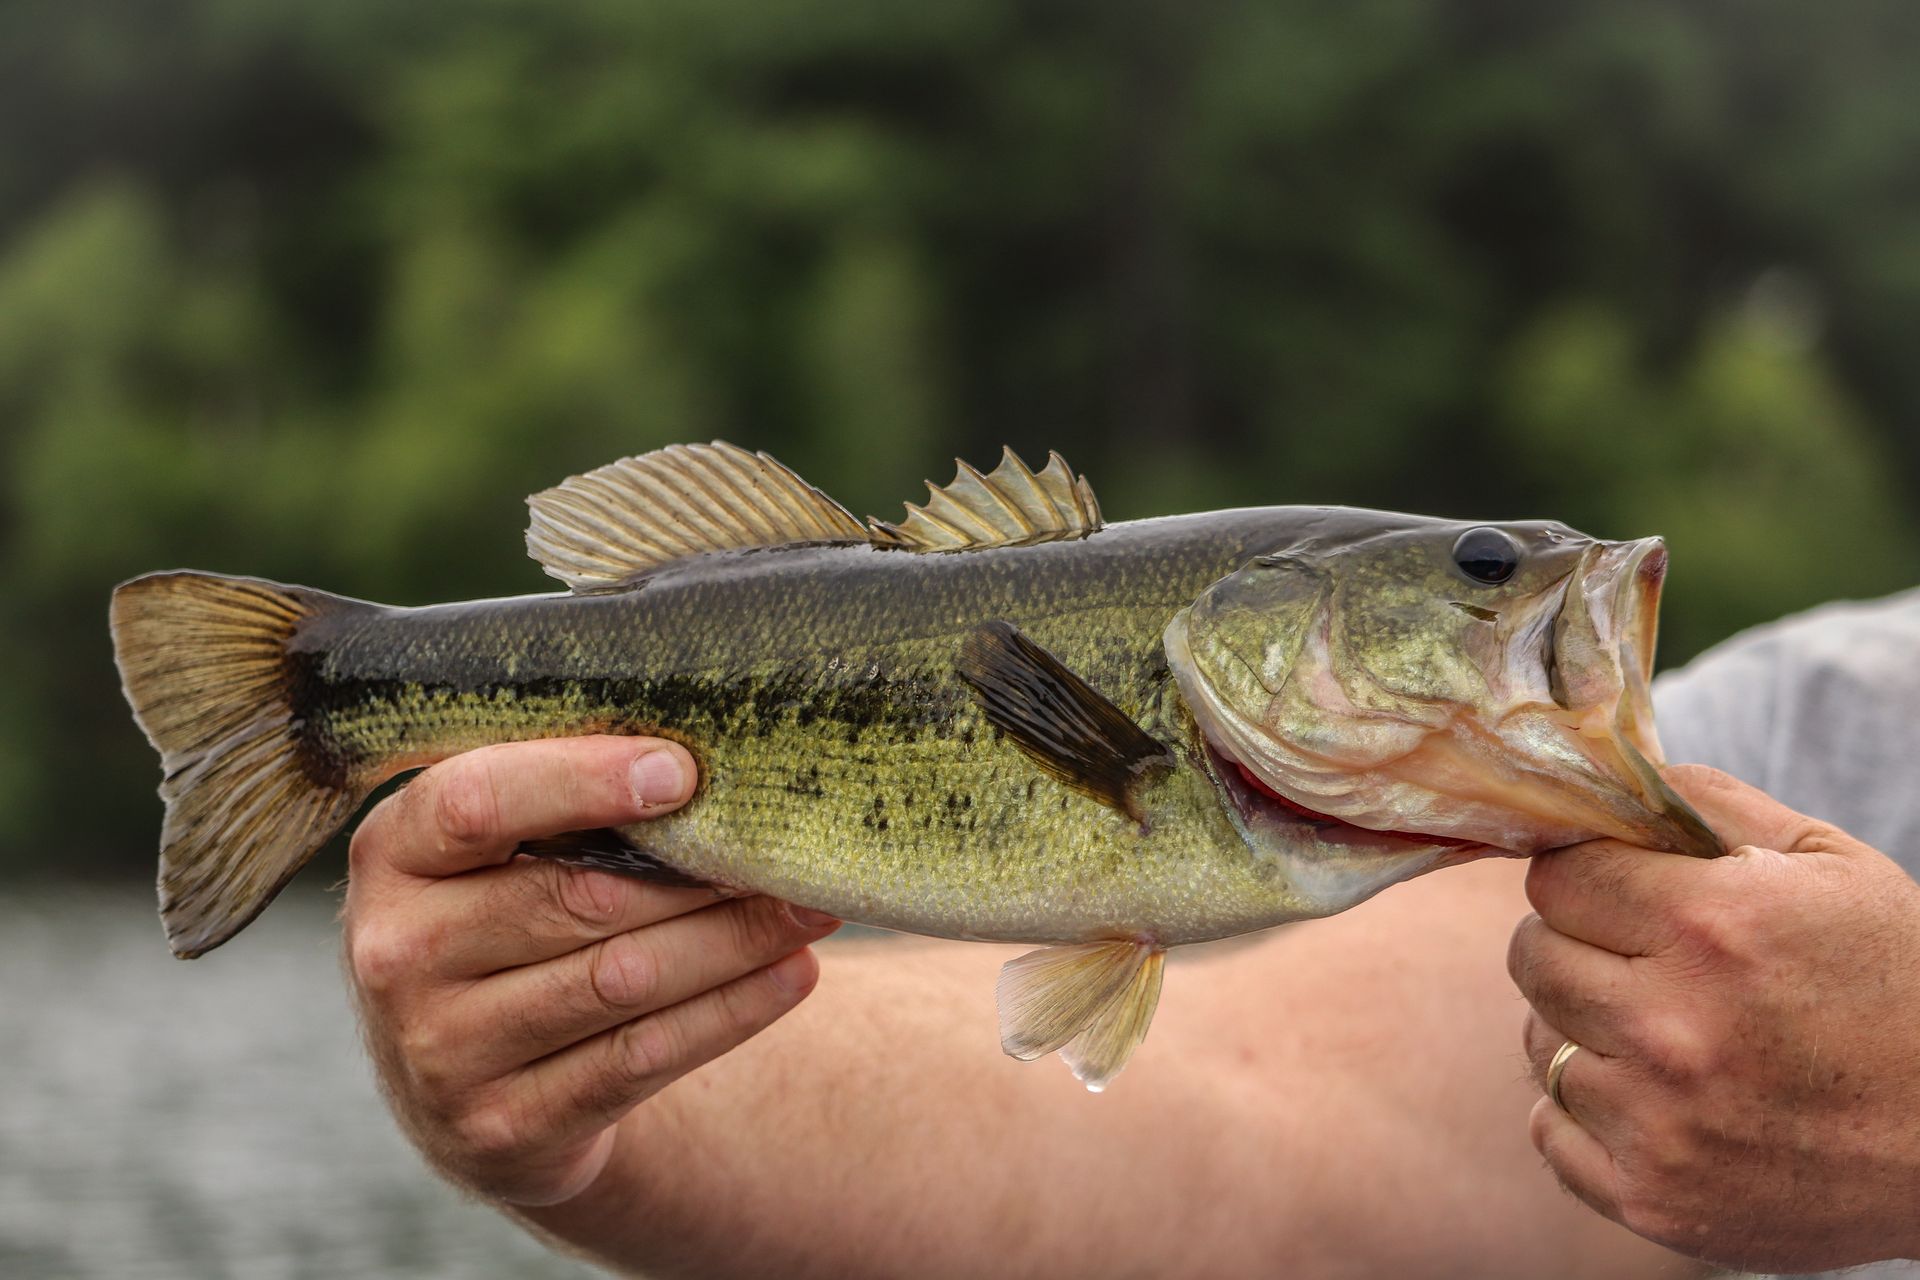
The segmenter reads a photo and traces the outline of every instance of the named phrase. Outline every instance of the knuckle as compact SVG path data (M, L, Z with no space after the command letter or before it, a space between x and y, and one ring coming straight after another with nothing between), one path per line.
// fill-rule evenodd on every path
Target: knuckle
M1646 1121L1637 1158L1644 1177L1654 1188L1669 1189L1687 1185L1698 1173L1686 1127L1674 1122Z
M414 1019L395 1032L391 1038L403 1061L407 1064L410 1076L417 1080L430 1073L445 1049L445 1038L430 1019Z
M419 938L409 930L378 923L362 922L353 931L348 944L349 963L355 983L366 995L377 998L389 996L402 987L419 970L423 951Z
M1657 1077L1672 1084L1687 1085L1711 1079L1718 1065L1713 1041L1688 1020L1672 1015L1662 1016L1642 1012L1634 1016L1629 1035L1638 1048L1639 1055Z
M1702 895L1675 902L1670 909L1670 919L1676 941L1685 949L1704 958L1714 959L1727 957L1736 953L1745 931L1742 909L1735 903L1715 897Z
M673 1076L692 1064L686 1062L686 1041L670 1020L659 1018L643 1018L627 1025L613 1041L619 1057L619 1074L625 1083L652 1083Z
M659 988L660 965L647 947L634 935L628 934L605 940L594 947L588 961L588 978L595 998L609 1013L625 1013L650 1004Z
M450 1123L451 1135L463 1155L477 1164L486 1165L509 1161L525 1146L524 1126L520 1117L504 1103L494 1101L477 1105L465 1111Z
M432 809L433 822L444 852L466 852L485 845L499 828L498 798L492 779L491 770L483 755L475 753L464 767L451 770L441 776L433 790Z
M597 933L605 927L617 912L617 904L608 877L601 873L573 868L557 863L543 863L546 873L544 885L553 901L558 902L566 922L583 930Z
M1663 1246L1684 1251L1697 1250L1703 1242L1699 1230L1698 1201L1687 1179L1695 1173L1689 1161L1657 1164L1637 1163L1622 1192L1617 1207L1618 1221L1634 1233Z
M405 1028L391 1038L398 1058L397 1066L405 1081L409 1095L417 1105L439 1109L452 1100L458 1089L458 1077L454 1066L456 1059L444 1034L430 1025L416 1023Z
M1661 1199L1637 1191L1622 1198L1618 1210L1620 1223L1638 1236L1664 1246L1673 1246L1681 1243L1682 1232L1675 1216Z
M1792 852L1827 854L1855 854L1863 847L1861 843L1839 828L1813 818L1802 818L1791 830L1785 842L1785 849Z
M751 1033L772 1022L782 1009L782 1003L776 996L776 988L767 973L763 971L717 989L716 994L721 1010L721 1024L737 1037L740 1032Z

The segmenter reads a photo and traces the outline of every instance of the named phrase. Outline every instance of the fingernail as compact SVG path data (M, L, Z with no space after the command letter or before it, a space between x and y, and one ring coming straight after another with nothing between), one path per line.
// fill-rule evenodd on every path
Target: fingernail
M792 904L787 904L785 909L796 925L803 929L811 930L837 926L840 922L837 917Z
M656 805L678 800L685 791L687 781L684 767L677 753L664 749L654 749L635 759L631 767L630 776L632 791L637 802L643 805Z
M812 987L818 976L817 962L810 950L802 949L773 964L767 971L768 977L778 986L792 993L803 993Z

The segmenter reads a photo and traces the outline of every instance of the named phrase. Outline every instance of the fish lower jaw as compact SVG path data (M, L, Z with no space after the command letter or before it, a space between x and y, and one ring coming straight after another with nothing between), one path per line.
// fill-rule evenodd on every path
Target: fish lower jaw
M1314 809L1277 790L1249 766L1210 739L1206 743L1214 772L1244 821L1260 816L1270 821L1290 821L1312 829L1318 840L1341 843L1383 855L1402 855L1416 853L1475 851L1486 848L1481 842L1417 832L1366 827Z
M1284 795L1266 783L1250 767L1234 761L1231 766L1236 769L1244 782L1264 799L1312 822L1330 827L1341 826L1424 844L1435 844L1453 847L1473 847L1477 842L1469 840L1398 829L1387 830L1361 827L1344 819L1316 811Z

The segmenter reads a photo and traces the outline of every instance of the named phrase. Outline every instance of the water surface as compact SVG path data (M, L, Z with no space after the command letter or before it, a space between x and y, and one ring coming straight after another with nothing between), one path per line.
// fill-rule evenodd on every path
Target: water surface
M93 1277L186 1280L420 1277L585 1278L599 1273L551 1254L503 1220L435 1180L397 1133L378 1095L359 1043L339 972L333 903L324 893L289 891L236 943L190 964L171 959L160 932L150 890L131 886L104 892L37 890L0 899L0 1275L10 1280L88 1280Z

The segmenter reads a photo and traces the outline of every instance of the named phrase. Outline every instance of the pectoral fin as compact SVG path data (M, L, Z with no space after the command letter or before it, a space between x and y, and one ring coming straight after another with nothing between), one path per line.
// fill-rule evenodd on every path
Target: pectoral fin
M1033 1060L1057 1050L1089 1091L1101 1092L1120 1071L1147 1034L1160 993L1165 951L1155 945L1135 941L1108 941L1046 948L1022 956L1004 965L997 988L1003 1050L1018 1059Z
M1173 764L1170 750L1053 656L1008 622L997 620L980 626L963 641L957 662L958 674L974 691L985 715L1038 767L1061 782L1138 820L1140 816L1130 796L1138 780Z

